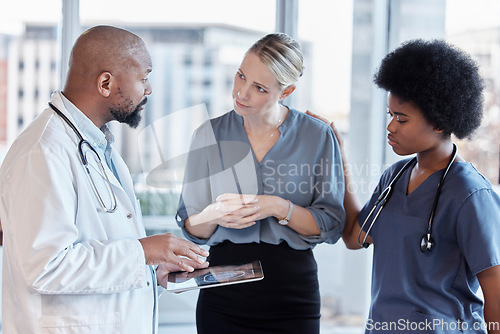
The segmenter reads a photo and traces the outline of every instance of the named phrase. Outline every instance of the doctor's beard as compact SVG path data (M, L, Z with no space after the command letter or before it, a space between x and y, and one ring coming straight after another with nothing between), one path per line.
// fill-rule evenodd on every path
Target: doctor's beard
M136 107L132 113L127 112L127 108L122 108L110 109L110 112L113 116L115 120L121 123L124 123L128 125L133 128L135 128L139 125L142 118L141 113L141 109L147 102L147 97L145 97Z

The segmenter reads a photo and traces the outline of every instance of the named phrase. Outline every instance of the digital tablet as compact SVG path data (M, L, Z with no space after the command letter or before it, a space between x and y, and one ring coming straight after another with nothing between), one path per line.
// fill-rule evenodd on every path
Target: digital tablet
M234 265L214 266L203 269L198 269L192 272L177 272L169 273L167 279L167 291L177 293L195 289L224 286L224 285L244 283L256 281L263 279L264 277L260 261L257 260L253 262L240 265Z

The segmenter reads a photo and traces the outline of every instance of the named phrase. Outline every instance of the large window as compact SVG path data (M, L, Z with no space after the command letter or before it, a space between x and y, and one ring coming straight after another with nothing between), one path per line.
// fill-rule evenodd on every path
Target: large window
M97 24L111 24L126 28L142 37L148 46L153 62L153 71L150 76L153 90L144 114L144 121L139 130L131 130L125 126L114 124L114 132L122 134L116 143L122 143L122 154L133 174L136 192L141 202L147 234L170 232L180 234L174 218L177 207L185 163L185 157L193 130L205 120L231 110L232 80L246 49L255 41L266 33L274 31L276 11L275 1L262 0L247 2L222 0L208 1L198 0L170 2L159 0L144 1L138 9L137 1L82 1L80 7L81 25L85 27ZM179 295L164 294L160 300L160 324L168 326L170 331L179 331L171 327L188 323L187 328L193 329L197 292L190 292Z
M346 128L350 105L351 64L352 48L352 0L339 1L309 0L299 2L298 38L302 41L309 43L311 47L310 62L312 66L305 69L304 76L310 76L311 90L312 97L309 105L301 105L297 107L303 110L308 109L336 121L341 127Z
M463 140L458 142L460 152L466 160L471 161L480 172L494 185L498 186L500 182L500 52L500 27L498 20L500 13L500 2L492 0L482 0L473 2L462 0L447 0L447 38L453 43L470 53L478 62L486 84L485 97L484 115L481 127L477 130L470 140Z
M140 129L133 130L119 124L113 124L117 145L133 174L137 195L141 201L148 234L168 231L179 233L173 217L176 210L187 148L192 130L203 121L231 110L231 93L233 76L247 48L260 37L276 29L277 1L192 0L180 1L150 0L81 0L78 33L91 26L101 24L116 25L133 31L145 39L153 59L153 71L150 77L153 89ZM63 3L79 3L68 0L20 0L0 2L0 162L12 142L46 105L52 91L61 88L64 68L61 64ZM370 85L351 87L354 70L369 71L359 67L364 56L353 55L353 18L355 5L360 0L299 0L298 19L295 28L305 56L305 72L289 102L300 111L311 110L335 121L347 140L353 142L355 137L366 135L351 131L350 116L353 103L352 96L366 96L371 94ZM480 64L487 83L485 114L483 124L471 141L460 141L460 153L469 160L495 185L499 184L500 136L500 28L497 23L500 16L500 3L495 0L447 0L446 37L472 54ZM322 302L322 333L335 332L344 324L361 327L367 310L369 271L361 277L343 269L354 265L367 266L366 253L358 252L356 263L348 257L342 241L334 245L320 245L314 249L319 267ZM170 326L188 323L186 333L193 333L196 292L190 292L179 295L163 295L160 307L160 323ZM362 1L363 5L379 12L387 9L376 6L390 4L391 0L383 1ZM408 20L399 23L416 29L428 23ZM369 29L373 26L365 12L357 17ZM408 4L414 9L419 7L419 0L392 0ZM374 41L366 38L366 49ZM367 126L384 126L378 123Z
M139 131L131 131L125 127L116 125L123 133L121 139L123 156L135 177L136 189L143 205L143 211L147 216L174 215L185 162L182 158L187 149L192 131L205 119L225 113L231 109L231 97L232 79L243 54L252 43L264 34L275 29L275 1L238 2L225 0L205 1L198 0L169 2L158 0L143 1L139 7L137 1L100 1L92 0L80 2L80 24L86 27L97 24L111 24L123 27L136 33L146 41L153 60L153 71L150 77L153 89L145 114L145 119Z
M0 159L5 154L7 147L46 105L52 91L59 87L59 48L57 42L57 26L61 16L61 0L50 0L42 2L25 0L21 1L3 2L0 6Z
M353 0L336 1L308 0L299 2L298 29L298 39L310 46L309 58L305 68L303 77L299 80L296 92L305 89L310 90L311 97L309 101L297 101L296 108L303 111L310 110L334 121L343 132L347 132L350 106L351 66L352 46L352 20ZM359 310L350 310L343 301L354 296L348 296L349 292L346 288L345 274L343 268L346 264L344 255L345 249L343 242L339 241L336 245L323 244L317 245L314 250L315 258L318 263L322 305L322 333L329 333L335 331L341 333L350 331L345 326L353 325L352 332L362 332L361 328L355 328L362 326L365 307L361 302Z

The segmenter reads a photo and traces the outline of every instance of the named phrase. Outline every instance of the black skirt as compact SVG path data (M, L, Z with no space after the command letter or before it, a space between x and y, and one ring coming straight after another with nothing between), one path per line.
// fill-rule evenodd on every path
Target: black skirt
M211 265L241 264L255 260L261 260L264 275L264 279L260 281L200 290L196 314L198 334L243 334L258 333L319 334L320 304L319 285L317 275L317 266L312 250L295 250L291 248L284 242L279 245L273 245L264 243L236 244L227 241L210 248L209 260Z

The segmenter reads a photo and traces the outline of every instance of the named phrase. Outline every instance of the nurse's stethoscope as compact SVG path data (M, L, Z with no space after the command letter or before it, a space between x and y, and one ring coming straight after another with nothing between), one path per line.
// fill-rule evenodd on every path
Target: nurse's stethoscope
M377 218L392 194L395 185L406 169L407 169L418 159L414 157L404 165L390 183L381 194L376 201L372 209L366 218L361 227L357 240L359 246L366 248L370 245L366 241L371 230ZM453 151L452 156L442 176L438 186L428 224L427 230L421 240L420 246L420 250L424 253L432 250L435 243L432 237L432 230L433 220L438 202L442 186L450 168L456 158L457 152L457 148L455 144L453 144ZM366 233L362 243L360 241L362 231L372 214L379 205L380 206Z
M75 133L79 139L78 148L79 154L83 165L91 182L92 187L103 210L108 213L112 213L116 210L117 206L117 202L115 194L112 188L111 183L105 171L105 169L102 163L99 155L89 142L85 140L74 124L57 108L51 103L49 103L49 106L70 126ZM91 154L95 155L95 160L98 164L97 165L100 169L99 173L106 180L106 184L111 198L111 203L110 207L107 207L106 204L100 194L92 176L90 168L95 168L90 165L88 161L87 154ZM88 149L84 153L84 146Z

